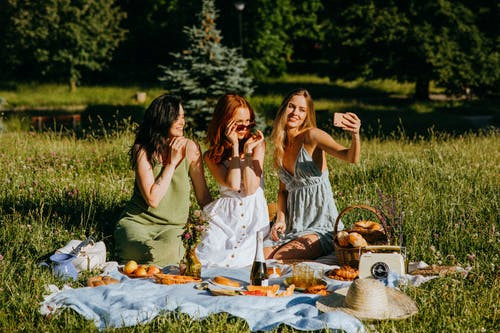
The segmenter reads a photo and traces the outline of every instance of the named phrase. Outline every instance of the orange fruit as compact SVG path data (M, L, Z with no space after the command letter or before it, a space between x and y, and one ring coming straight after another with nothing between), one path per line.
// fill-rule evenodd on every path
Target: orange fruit
M129 274L133 273L138 267L138 264L133 260L132 260L128 262L127 263L124 267L123 270L124 273Z
M134 272L134 275L139 277L143 276L147 276L147 272L145 267L139 266L141 267L137 268Z
M152 265L147 269L147 274L150 275L152 275L160 273L160 269L156 266Z

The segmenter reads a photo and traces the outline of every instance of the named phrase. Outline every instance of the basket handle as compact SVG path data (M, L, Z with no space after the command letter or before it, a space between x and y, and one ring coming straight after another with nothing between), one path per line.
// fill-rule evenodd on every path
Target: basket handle
M392 239L391 234L384 219L379 211L375 208L368 205L360 204L356 205L349 206L343 209L339 214L336 219L334 229L334 237L336 237L338 230L338 223L339 223L342 216L343 216L350 211L356 209L364 209L369 211L375 214L380 223L382 224L384 229L386 233L387 239L389 244L392 244Z

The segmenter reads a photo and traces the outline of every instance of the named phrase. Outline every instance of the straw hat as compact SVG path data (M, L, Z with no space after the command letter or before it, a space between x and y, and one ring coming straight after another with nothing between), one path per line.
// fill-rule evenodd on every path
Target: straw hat
M403 319L408 317L418 312L417 304L408 296L402 292L393 288L386 287L378 280L368 278L366 279L357 279L347 288L340 289L328 296L320 299L316 302L316 307L323 312L328 312L340 310L364 320Z

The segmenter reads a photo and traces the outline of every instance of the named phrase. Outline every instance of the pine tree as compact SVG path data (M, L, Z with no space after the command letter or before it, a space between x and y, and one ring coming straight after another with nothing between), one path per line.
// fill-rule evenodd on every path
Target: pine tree
M170 66L160 66L164 74L158 78L170 93L180 95L183 100L183 105L186 111L185 118L198 134L205 129L218 98L225 93L230 92L237 93L248 97L253 91L251 78L247 73L247 60L242 57L237 49L227 47L221 44L222 37L216 26L217 11L213 0L203 0L202 9L199 15L200 27L184 27L184 32L188 39L189 45L188 49L178 53L172 53L174 60Z

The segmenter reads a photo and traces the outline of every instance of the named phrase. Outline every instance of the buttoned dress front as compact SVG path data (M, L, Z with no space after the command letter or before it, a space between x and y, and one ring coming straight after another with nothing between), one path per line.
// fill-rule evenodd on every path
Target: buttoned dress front
M269 220L267 204L263 189L263 181L261 177L261 185L254 194L247 194L241 183L240 190L236 191L219 184L220 198L204 207L204 212L209 221L208 229L204 234L196 252L199 259L203 266L238 267L243 267L251 265L254 259L256 246L256 233L261 230L266 236L269 231Z

